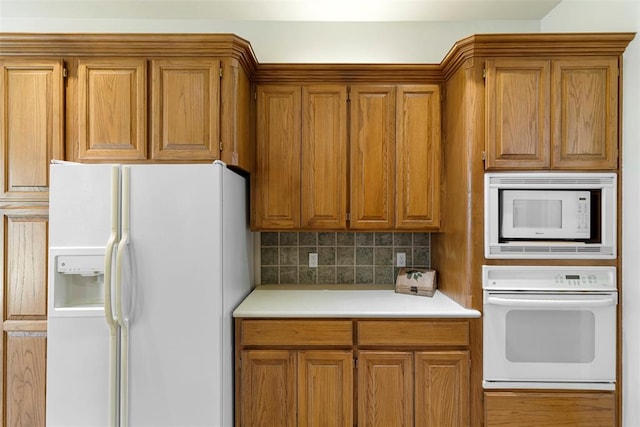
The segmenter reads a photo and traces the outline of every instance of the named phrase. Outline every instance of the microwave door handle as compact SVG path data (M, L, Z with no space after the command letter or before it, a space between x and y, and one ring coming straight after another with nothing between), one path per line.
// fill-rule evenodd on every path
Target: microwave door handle
M531 299L521 299L505 298L493 296L488 296L486 299L486 303L496 305L514 307L545 308L590 308L610 306L617 304L617 298L613 297L608 297L603 299L583 300L574 300L566 299L553 300Z

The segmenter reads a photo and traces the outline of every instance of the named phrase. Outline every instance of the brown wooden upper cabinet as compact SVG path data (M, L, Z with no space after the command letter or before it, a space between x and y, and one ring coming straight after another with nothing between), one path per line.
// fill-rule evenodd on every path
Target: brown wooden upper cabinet
M616 170L618 162L618 57L600 57L578 58L565 57L561 59L533 59L507 58L486 60L486 169L577 169Z
M434 229L439 228L440 164L440 98L438 85L355 85L348 88L345 84L331 85L259 85L257 92L257 131L256 176L252 186L255 210L253 224L256 229Z
M249 171L253 169L253 151L250 145L250 81L233 58L130 58L126 57L108 58L75 58L71 78L75 83L76 96L67 107L75 117L74 143L69 157L80 161L139 161L147 159L162 161L211 161L220 159Z
M262 85L257 87L257 129L256 176L252 186L255 210L254 226L259 229L327 228L336 229L346 228L346 149L346 109L347 91L344 85Z

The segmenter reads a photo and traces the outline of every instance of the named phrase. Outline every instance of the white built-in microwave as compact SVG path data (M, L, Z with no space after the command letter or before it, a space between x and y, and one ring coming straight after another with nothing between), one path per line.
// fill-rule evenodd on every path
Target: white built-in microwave
M517 173L485 173L485 258L552 259L573 259L577 258L598 259L611 259L616 257L616 193L617 181L615 173L592 173L521 172Z

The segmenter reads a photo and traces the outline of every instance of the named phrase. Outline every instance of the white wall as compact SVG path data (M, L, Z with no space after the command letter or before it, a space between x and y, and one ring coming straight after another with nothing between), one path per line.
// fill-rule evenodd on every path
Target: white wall
M439 63L456 41L475 33L538 32L540 25L538 21L502 21L460 22L352 22L226 21L189 19L185 20L163 19L83 19L28 17L12 17L2 13L0 0L0 32L36 32L71 33L75 32L154 33L233 33L250 41L260 63Z
M623 130L622 134L623 226L622 250L623 340L623 427L640 427L640 220L640 155L640 76L640 36L636 36L625 52L623 60ZM543 19L541 28L543 32L566 31L626 31L635 32L640 30L640 2L636 0L616 1L587 1L565 0Z

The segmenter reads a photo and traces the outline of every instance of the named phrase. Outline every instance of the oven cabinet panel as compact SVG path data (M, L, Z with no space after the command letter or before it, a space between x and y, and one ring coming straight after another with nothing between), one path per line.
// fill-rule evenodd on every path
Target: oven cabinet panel
M490 59L486 61L486 155L485 168L489 170L512 169L563 169L616 170L618 163L618 57L606 57L547 59L510 58Z
M614 392L537 392L517 391L484 392L484 408L485 416L484 423L486 427L504 426L523 427L555 426L572 427L610 427L616 425L615 396Z

